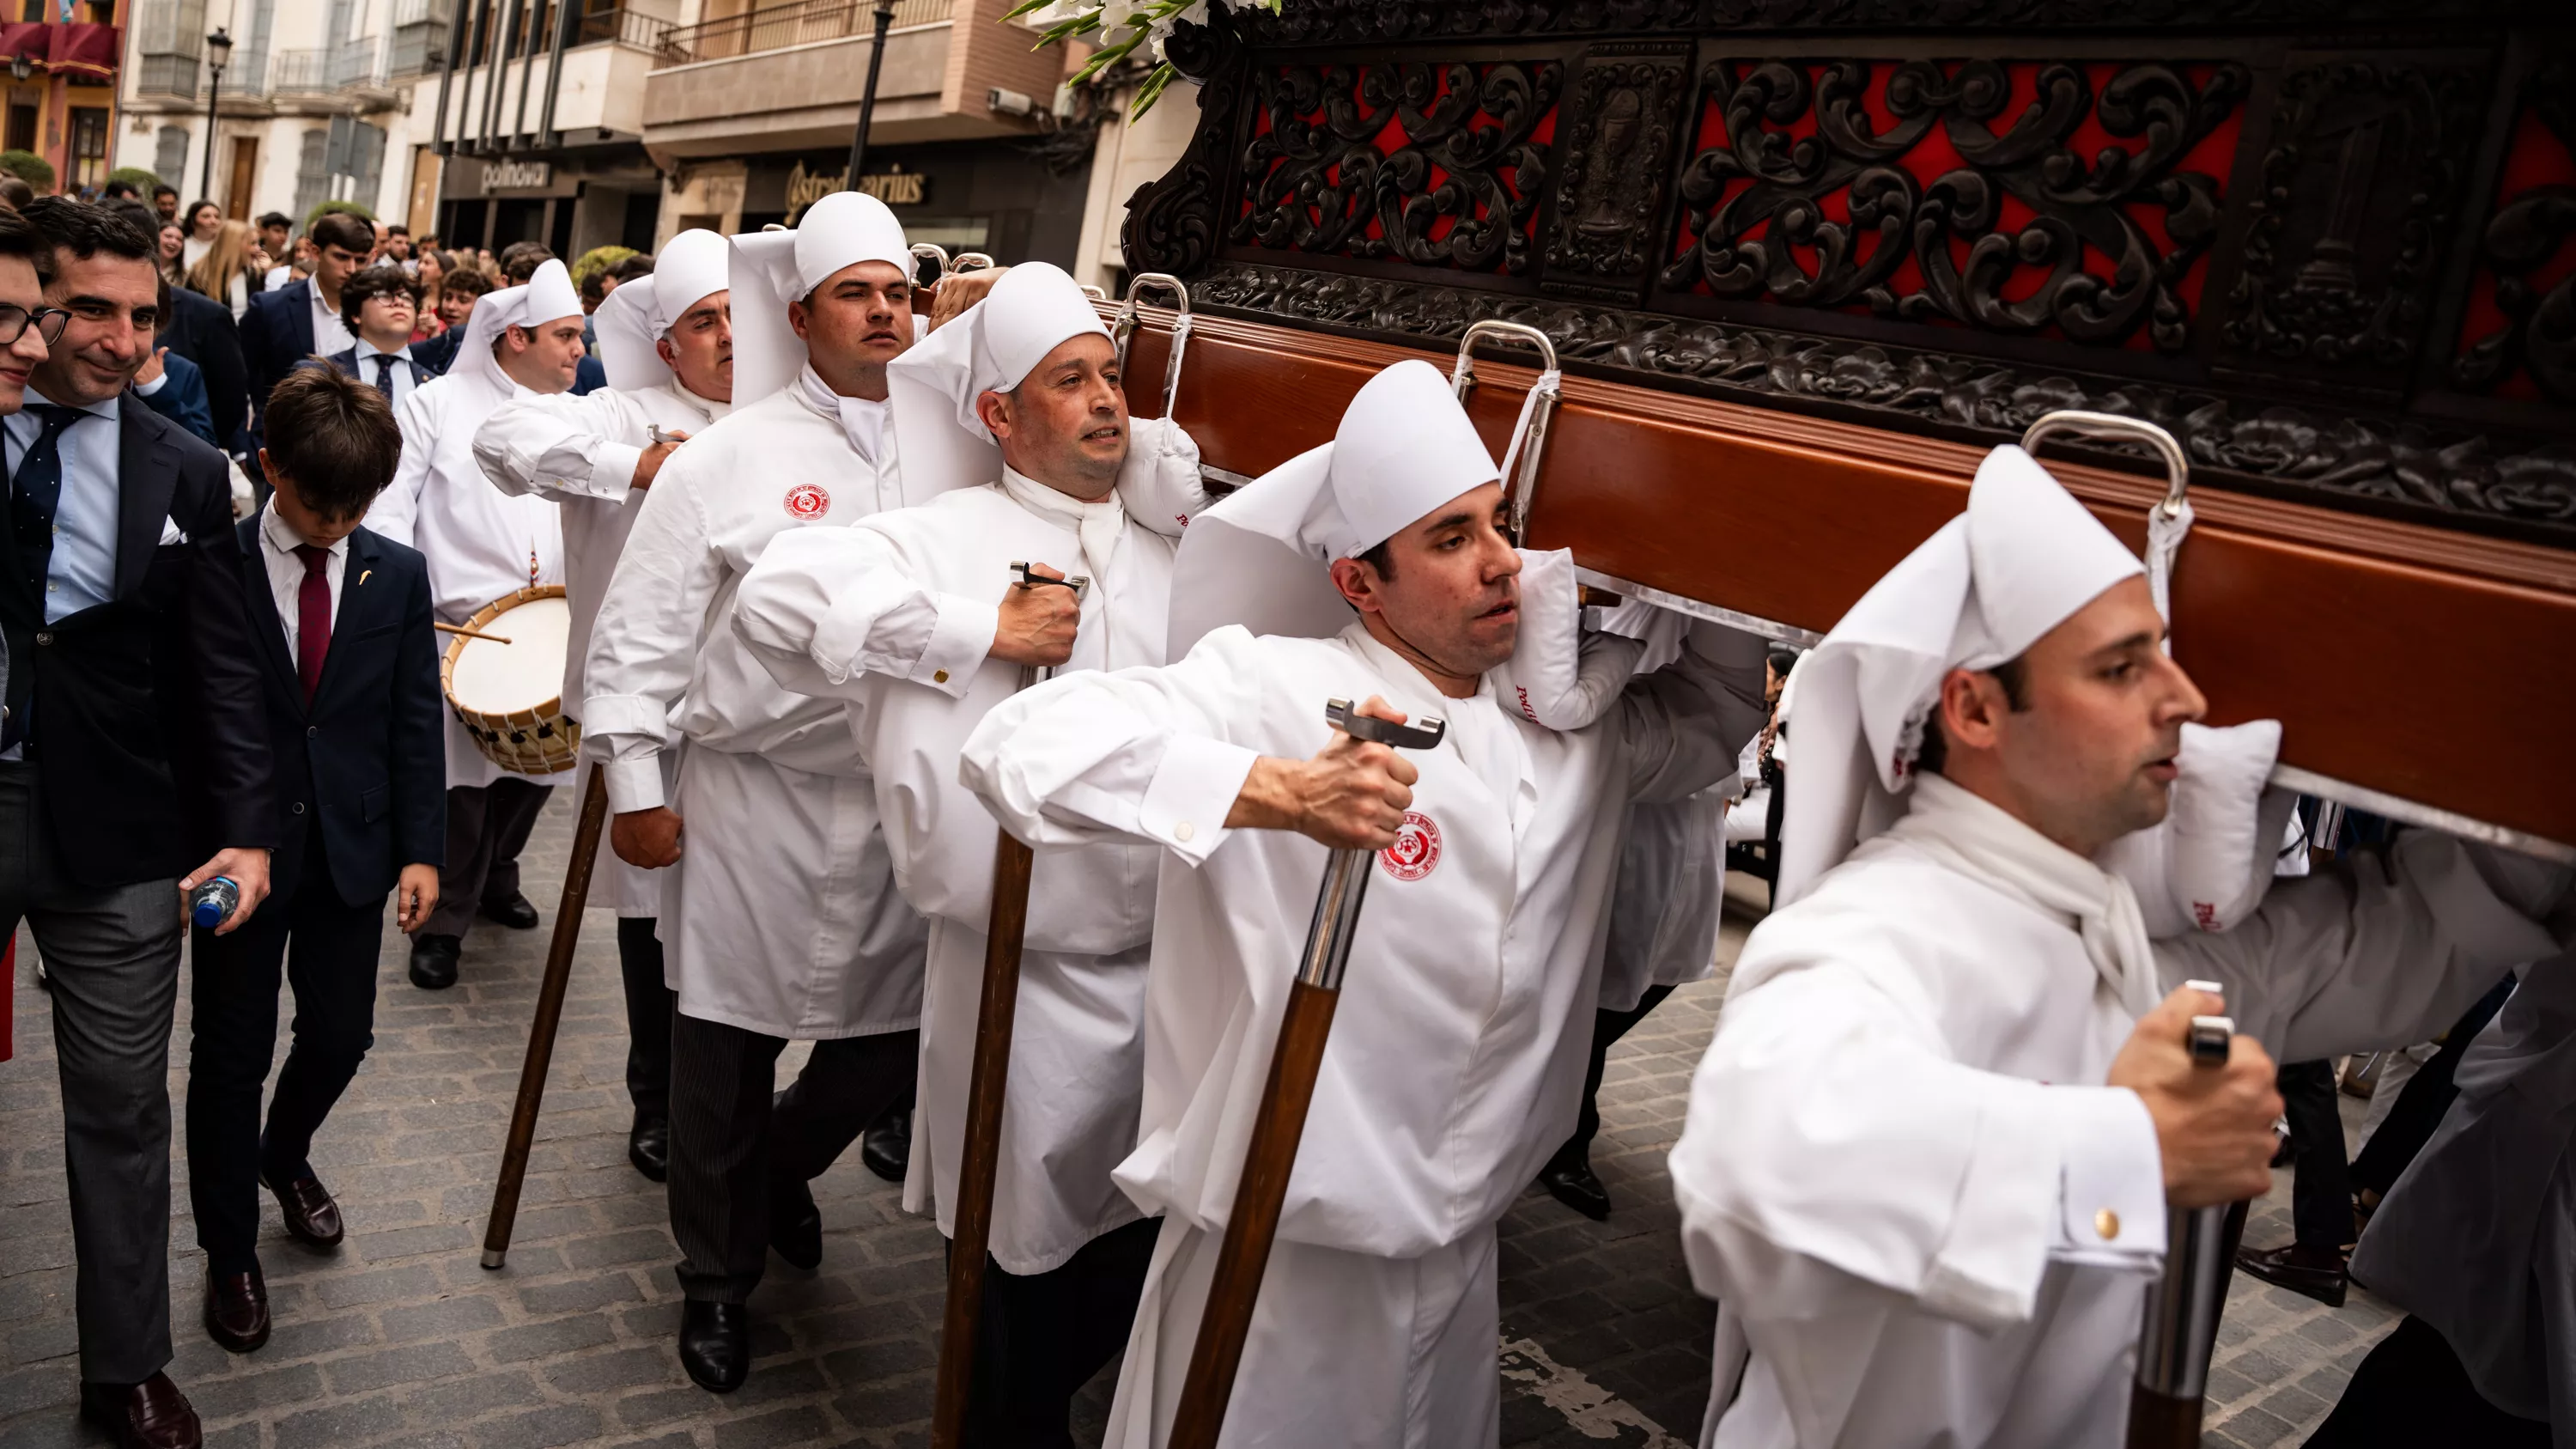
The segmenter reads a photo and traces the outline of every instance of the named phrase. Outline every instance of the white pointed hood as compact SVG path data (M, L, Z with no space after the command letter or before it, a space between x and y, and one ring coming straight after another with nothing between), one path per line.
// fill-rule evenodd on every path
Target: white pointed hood
M675 382L674 374L658 355L656 343L669 332L680 316L709 295L729 289L731 252L727 238L708 229L680 231L656 256L653 274L621 284L603 302L594 317L601 360L609 385L623 392Z
M1109 335L1092 304L1069 275L1047 263L1027 263L1009 268L985 297L899 357L888 368L889 399L906 476L938 489L978 485L1000 478L1003 466L999 446L976 412L976 400L986 391L1007 392L1017 387L1047 355L1070 338L1084 334Z
M503 372L493 354L493 343L511 326L531 327L582 313L581 300L561 260L550 259L538 267L528 283L491 292L478 301L468 321L466 331L450 370L479 378L509 397L517 385Z
M863 193L840 191L812 204L794 230L741 234L730 238L735 399L746 404L784 388L806 363L806 350L787 320L787 305L810 294L820 283L849 266L868 261L887 262L909 279L913 262L900 224L882 202Z

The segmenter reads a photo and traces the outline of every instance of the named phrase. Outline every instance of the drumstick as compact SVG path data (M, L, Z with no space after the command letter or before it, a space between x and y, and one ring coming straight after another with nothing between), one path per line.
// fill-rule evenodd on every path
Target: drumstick
M434 628L440 631L472 639L482 640L508 645L514 641L506 637L480 632L460 626L434 621Z

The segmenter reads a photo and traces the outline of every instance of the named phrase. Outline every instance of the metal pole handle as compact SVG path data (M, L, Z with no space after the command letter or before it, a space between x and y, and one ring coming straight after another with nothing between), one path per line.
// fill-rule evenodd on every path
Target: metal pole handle
M1164 417L1173 417L1192 317L1190 298L1186 285L1174 275L1156 272L1137 273L1130 281L1111 330L1116 359L1123 378L1128 360L1130 345L1139 320L1141 297L1149 290L1169 294L1175 314L1171 348L1165 368L1163 399Z
M2147 1297L2139 1343L2128 1441L2129 1449L2182 1449L2199 1444L2202 1407L2217 1321L2222 1311L2227 1261L2224 1205L2168 1211L2168 1253L2163 1273ZM2230 1017L2200 1014L2192 1019L2186 1044L2196 1068L2213 1069L2226 1065L2234 1026ZM2221 984L2192 980L2186 986L2224 998Z
M1463 405L1475 384L1474 353L1479 343L1499 341L1534 349L1540 354L1542 377L1525 403L1525 419L1508 446L1504 467L1511 476L1504 478L1509 503L1508 528L1515 545L1524 539L1552 418L1559 399L1552 380L1561 369L1552 341L1541 329L1525 324L1486 318L1471 325L1462 336L1452 373L1453 392Z

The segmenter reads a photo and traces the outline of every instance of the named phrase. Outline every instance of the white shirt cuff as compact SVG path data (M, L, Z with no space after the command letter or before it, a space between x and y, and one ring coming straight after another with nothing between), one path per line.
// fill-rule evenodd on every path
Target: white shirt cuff
M1229 833L1224 823L1259 755L1241 746L1187 734L1174 736L1138 808L1139 833L1163 843L1194 867L1204 861Z
M157 394L169 381L169 374L165 371L149 383L134 382L133 387L138 395L149 397Z
M644 450L627 444L614 442L601 442L594 460L590 490L602 499L621 500L632 487L635 471Z
M2158 1267L2169 1242L2160 1150L2152 1120L2141 1098L2126 1088L2060 1087L2049 1088L2046 1097L2060 1156L2060 1205L2050 1255L2054 1260L2149 1271Z
M998 604L943 592L936 596L937 613L931 637L908 678L935 688L962 699L975 672L990 654L998 632Z
M659 755L638 757L605 762L604 773L612 813L620 814L660 807L667 804Z

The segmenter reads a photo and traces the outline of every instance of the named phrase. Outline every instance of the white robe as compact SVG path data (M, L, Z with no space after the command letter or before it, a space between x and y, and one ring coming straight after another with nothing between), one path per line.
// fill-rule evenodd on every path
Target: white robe
M713 424L668 459L640 507L593 626L584 730L605 757L611 811L624 813L672 803L683 819L683 856L665 890L660 925L668 977L684 1014L773 1036L817 1040L907 1030L918 1022L923 926L895 891L869 779L838 703L782 689L736 638L729 624L738 582L773 537L791 528L839 526L907 501L892 448L861 456L837 419L823 416L792 385ZM675 803L666 793L663 756L685 738Z
M2351 1263L2355 1280L2436 1328L2451 1345L2481 1396L2511 1413L2552 1423L2557 1449L2576 1449L2576 956L2563 955L2525 968L2516 991L2464 1055L2456 1072L2459 1098L2375 1212Z
M539 395L512 382L506 392L485 372L468 368L433 380L414 391L396 412L404 444L394 478L371 506L365 522L371 530L419 550L427 562L436 617L460 625L479 609L532 584L563 584L563 536L556 510L541 499L512 497L495 488L474 458L473 439L482 422L506 403ZM448 787L485 787L511 774L485 756L451 710L445 736ZM523 777L551 785L559 775Z
M586 395L532 395L505 403L475 435L475 456L484 473L506 494L552 499L559 507L565 549L570 631L562 698L576 719L589 693L582 674L599 605L645 494L631 483L653 426L694 435L731 410L729 404L705 399L672 383L626 391L602 389ZM665 872L637 869L604 849L596 866L606 888L600 893L624 918L657 917ZM604 758L595 744L585 744L585 759Z
M1687 1124L1669 1159L1695 1283L1720 1301L1716 1385L1703 1445L1729 1449L1831 1444L1849 1449L2115 1449L2122 1439L2145 1289L2165 1248L2161 1164L2152 1124L2136 1094L2099 1085L2135 1020L2072 921L1954 870L1921 845L1893 834L1872 840L1754 931L1735 968L1717 1033L1695 1077ZM2416 832L2380 860L2280 886L2234 931L2154 942L2154 965L2165 989L2195 978L2222 982L2236 1023L2280 1060L2304 1060L2427 1036L2549 939L2487 877L2513 875L2447 837ZM1956 790L1989 824L2056 851L1995 807Z
M812 531L775 542L747 577L736 600L735 631L789 688L851 701L850 718L872 771L898 886L931 922L907 1211L934 1207L941 1232L951 1237L982 979L997 831L993 818L959 781L959 748L978 722L1016 691L1021 667L989 656L1011 561L1040 562L1091 580L1067 673L1162 664L1175 541L1126 519L1106 565L1086 556L1066 515L1034 512L993 484L944 494L927 506L878 515L846 531ZM1146 955L1153 919L1156 851L1142 844L1099 843L1039 850L1033 868L989 1249L1004 1270L1025 1276L1059 1267L1090 1239L1141 1216L1110 1174L1134 1146L1142 1085Z
M1235 1389L1239 1405L1305 1400L1289 1436L1301 1443L1348 1445L1491 1444L1495 1439L1492 1226L1571 1129L1583 1080L1608 890L1627 799L1682 797L1725 775L1739 742L1759 724L1758 655L1720 667L1701 660L1637 683L1590 728L1555 734L1502 709L1488 680L1471 699L1449 699L1355 624L1331 639L1265 637L1219 628L1168 669L1066 676L997 706L966 744L964 780L1020 836L1043 846L1114 840L1163 846L1147 1007L1145 1092L1140 1143L1117 1177L1140 1204L1167 1217L1122 1375L1108 1443L1158 1443L1167 1430L1197 1300L1165 1282L1198 1260L1225 1223L1327 853L1302 834L1227 830L1223 823L1257 755L1305 759L1330 742L1324 702L1381 695L1402 712L1446 716L1447 739L1409 757L1421 772L1402 850L1379 857L1282 1215L1271 1274L1297 1279L1307 1264L1344 1291L1265 1293ZM1238 1410L1224 1443L1264 1443L1260 1412ZM1349 1359L1349 1382L1309 1374L1309 1363Z

